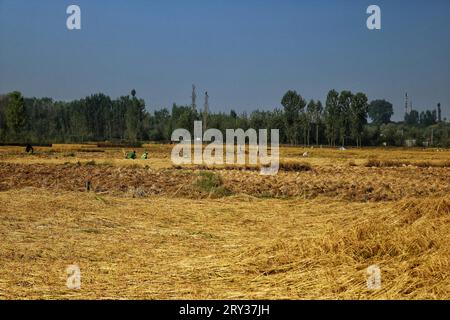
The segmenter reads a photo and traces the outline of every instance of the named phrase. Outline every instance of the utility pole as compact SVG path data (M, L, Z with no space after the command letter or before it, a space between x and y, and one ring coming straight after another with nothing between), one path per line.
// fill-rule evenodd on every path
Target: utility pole
M441 105L439 102L437 105L437 110L438 122L440 123L442 121L441 114Z
M192 91L191 100L192 98L191 106L193 111L195 112L196 110L196 94L195 90L196 88L194 84L192 86Z
M429 146L433 146L434 131L434 128L431 128L431 145Z
M207 129L207 123L209 108L209 99L208 92L205 92L205 101L204 105L203 120L203 131L204 133Z
M408 95L406 91L405 98L405 117L407 116L408 112Z

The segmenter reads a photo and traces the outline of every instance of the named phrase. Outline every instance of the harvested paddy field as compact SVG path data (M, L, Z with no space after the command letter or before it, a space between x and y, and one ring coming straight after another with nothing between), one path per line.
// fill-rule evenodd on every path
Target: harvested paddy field
M369 201L396 200L406 197L413 197L450 194L450 168L428 168L406 167L395 168L361 167L345 167L333 166L312 168L311 170L298 172L282 172L273 176L262 176L256 171L228 170L210 170L216 175L220 177L222 186L232 194L244 194L257 197L294 197L313 198L321 195L351 201ZM201 171L193 170L162 169L119 167L91 164L66 164L62 165L40 164L18 164L0 163L0 190L6 190L27 187L33 187L69 191L86 191L86 182L90 181L94 192L105 194L121 195L139 190L141 196L156 195L181 196L195 198L215 195L207 189L196 188L195 184Z
M173 168L170 162L170 146L149 144L150 160L124 160L120 149L105 149L92 147L60 145L53 148L37 148L35 155L24 155L22 148L0 148L0 266L0 297L6 299L24 298L105 299L111 298L138 299L391 299L450 299L450 169L445 164L450 158L450 151L432 150L369 149L340 151L331 149L313 149L308 158L301 158L304 148L281 148L281 161L292 161L309 165L307 170L280 171L276 176L260 176L257 171L216 168ZM77 264L81 271L81 289L72 291L66 287L66 266ZM382 287L376 291L367 287L367 267L377 264L381 271Z

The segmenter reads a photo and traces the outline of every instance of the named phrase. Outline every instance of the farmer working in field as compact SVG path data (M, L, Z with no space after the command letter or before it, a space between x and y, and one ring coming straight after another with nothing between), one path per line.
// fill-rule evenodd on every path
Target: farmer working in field
M32 144L27 144L26 147L25 151L28 153L29 153L33 154L34 150L32 146L30 145Z
M130 152L129 151L126 155L126 159L136 159L136 152L134 151Z
M144 160L148 159L148 152L149 151L145 150L141 157L142 160Z

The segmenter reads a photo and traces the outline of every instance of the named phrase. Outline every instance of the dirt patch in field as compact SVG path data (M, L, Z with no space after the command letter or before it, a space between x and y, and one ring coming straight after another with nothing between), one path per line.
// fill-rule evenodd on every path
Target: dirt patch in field
M432 195L445 195L450 193L450 170L446 168L383 168L348 167L325 167L303 172L281 172L274 176L263 176L254 171L214 170L215 174L220 175L223 186L233 194L245 194L258 197L291 197L314 198L320 195L340 199L355 201L379 201L396 200L406 197L422 197ZM154 170L147 168L116 167L101 165L71 164L59 165L37 164L30 165L7 163L0 163L0 190L19 189L26 187L38 187L46 189L87 192L86 182L90 182L90 192L130 195L138 197L153 195L166 195L195 198L212 197L208 193L194 187L199 174L199 170Z
M0 183L0 190L15 189L26 187L36 187L69 191L88 191L85 184L90 181L90 191L101 193L109 193L113 194L122 193L127 193L137 189L144 190L146 194L170 194L175 192L184 186L190 186L194 177L189 173L170 171L153 171L149 169L141 168L132 168L85 164L81 165L74 164L58 165L35 164L31 165L15 164L10 164L2 163L0 166L0 175L2 179Z

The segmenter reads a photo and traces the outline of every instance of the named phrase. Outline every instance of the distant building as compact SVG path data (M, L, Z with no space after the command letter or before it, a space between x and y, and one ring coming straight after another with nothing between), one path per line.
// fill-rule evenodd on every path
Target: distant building
M405 146L408 147L412 147L416 146L416 139L408 139L406 140L405 141Z

